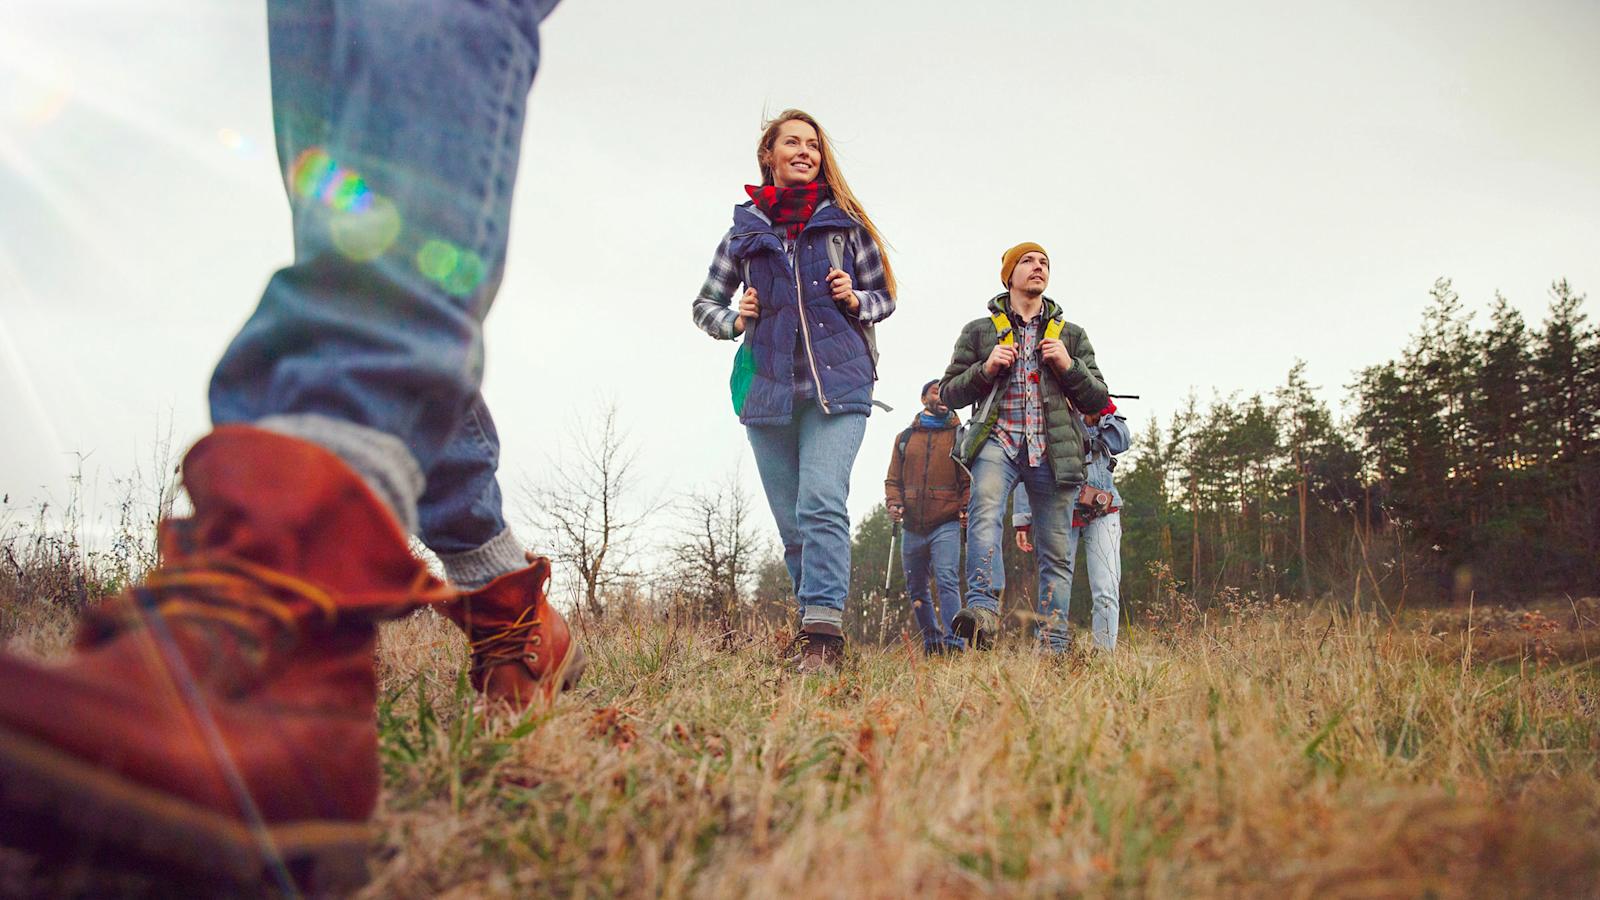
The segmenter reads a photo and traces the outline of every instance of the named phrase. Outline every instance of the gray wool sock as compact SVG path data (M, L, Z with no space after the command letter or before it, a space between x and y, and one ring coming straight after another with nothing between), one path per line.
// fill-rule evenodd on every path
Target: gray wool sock
M464 590L475 590L505 574L528 567L522 546L508 527L503 531L481 546L472 550L451 554L437 554L451 583Z

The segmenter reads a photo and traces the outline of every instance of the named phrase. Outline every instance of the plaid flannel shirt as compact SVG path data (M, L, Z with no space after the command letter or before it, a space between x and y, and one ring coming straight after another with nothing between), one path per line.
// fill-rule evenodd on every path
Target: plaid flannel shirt
M1045 430L1039 384L1043 363L1037 348L1042 336L1044 319L1042 310L1035 317L1019 325L1013 319L1013 335L1018 353L1017 360L1010 368L1006 382L998 401L998 415L993 434L1010 459L1017 459L1020 451L1026 450L1028 467L1040 466L1046 451Z
M733 300L744 277L740 263L728 252L732 235L731 228L718 243L706 280L693 302L692 311L695 324L713 338L731 340L737 337L734 327L739 314ZM853 281L854 292L861 304L856 315L862 324L869 325L886 319L895 310L895 299L887 289L883 258L876 244L862 226L857 225L846 232L845 253L853 255L855 274ZM792 267L794 259L794 242L779 236L783 241Z

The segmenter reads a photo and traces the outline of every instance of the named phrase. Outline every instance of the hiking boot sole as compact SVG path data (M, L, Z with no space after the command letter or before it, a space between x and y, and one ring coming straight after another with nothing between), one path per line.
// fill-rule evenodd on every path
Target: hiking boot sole
M974 620L962 617L952 621L951 630L969 649L973 644L973 638L976 624Z
M958 615L951 623L951 631L965 643L966 649L973 649L986 652L992 648L994 640L992 634L980 642L977 637L977 618Z
M37 740L0 728L0 842L56 860L82 861L139 871L157 878L185 884L187 893L197 882L215 887L260 891L302 892L314 895L347 892L368 882L367 856L373 831L366 824L339 820L313 820L255 827L140 784L75 758Z

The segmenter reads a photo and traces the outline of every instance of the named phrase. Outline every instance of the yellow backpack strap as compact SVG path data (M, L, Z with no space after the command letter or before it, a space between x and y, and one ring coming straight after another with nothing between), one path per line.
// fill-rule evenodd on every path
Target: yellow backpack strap
M1044 339L1058 339L1064 327L1064 319L1058 317L1050 320L1046 323L1044 333Z
M992 314L991 319L995 329L999 344L1014 344L1014 332L1007 316L1003 311Z

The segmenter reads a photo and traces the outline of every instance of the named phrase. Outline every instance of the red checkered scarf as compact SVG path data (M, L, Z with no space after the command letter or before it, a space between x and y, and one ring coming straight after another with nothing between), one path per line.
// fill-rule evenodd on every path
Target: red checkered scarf
M814 181L806 185L794 187L782 187L775 185L745 186L746 191L756 207L776 225L785 226L789 240L797 239L806 223L822 201L830 196L828 186L820 181Z

